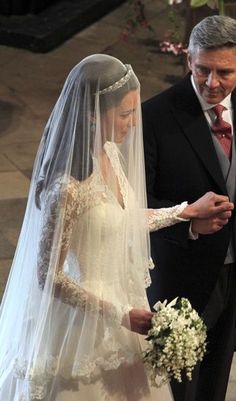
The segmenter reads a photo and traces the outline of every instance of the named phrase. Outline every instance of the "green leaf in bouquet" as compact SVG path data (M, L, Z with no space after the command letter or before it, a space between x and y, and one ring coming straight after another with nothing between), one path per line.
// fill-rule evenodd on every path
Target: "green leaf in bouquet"
M196 8L194 7L199 7L207 4L208 2L208 0L191 0L190 5L190 6Z

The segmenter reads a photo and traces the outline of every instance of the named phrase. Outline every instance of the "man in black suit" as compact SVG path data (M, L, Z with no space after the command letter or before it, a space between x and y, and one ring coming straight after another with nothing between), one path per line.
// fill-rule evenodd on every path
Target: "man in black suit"
M194 27L190 38L188 52L188 64L191 72L174 86L144 103L143 108L144 141L146 165L148 200L149 206L154 208L173 205L185 200L192 202L208 191L228 195L231 201L235 202L236 180L236 89L236 20L223 16L212 16L206 18ZM220 225L220 215L210 220L193 219L190 223L182 223L152 234L151 239L153 260L156 267L152 272L152 284L148 292L151 307L159 299L172 299L178 296L188 298L193 306L204 318L208 328L208 351L202 363L195 370L192 382L184 381L181 385L173 381L172 386L175 401L224 401L236 340L236 238L236 221L233 214L228 224L216 233L208 235L212 225ZM219 103L222 115L217 117L217 110L212 108Z

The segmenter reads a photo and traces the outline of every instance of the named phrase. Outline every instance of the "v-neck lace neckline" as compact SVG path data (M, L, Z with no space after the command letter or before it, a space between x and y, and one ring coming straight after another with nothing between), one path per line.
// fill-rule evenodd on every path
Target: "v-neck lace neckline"
M104 145L104 150L108 158L115 175L117 179L118 191L120 195L120 199L122 200L122 204L118 198L115 194L109 187L106 182L102 174L101 174L106 185L112 193L117 202L124 211L127 207L127 179L123 171L119 158L117 146L114 143L110 142L106 142Z

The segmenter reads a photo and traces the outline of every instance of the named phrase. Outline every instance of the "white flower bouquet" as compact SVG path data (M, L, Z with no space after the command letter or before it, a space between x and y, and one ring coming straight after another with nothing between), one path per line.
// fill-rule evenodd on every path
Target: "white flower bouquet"
M183 380L181 374L185 372L188 379L192 380L192 372L197 362L202 360L206 350L206 326L202 320L186 298L176 298L167 305L167 301L157 303L154 307L156 311L152 319L152 327L149 331L146 339L148 343L147 349L144 352L143 358L149 374L152 385L159 387L171 378L173 378L180 382Z

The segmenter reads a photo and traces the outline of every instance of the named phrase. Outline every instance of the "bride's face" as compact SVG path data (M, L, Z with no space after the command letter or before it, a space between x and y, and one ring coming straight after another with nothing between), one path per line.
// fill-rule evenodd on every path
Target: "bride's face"
M136 113L137 105L139 97L139 90L132 90L124 96L120 104L117 106L108 110L102 117L102 127L104 136L106 140L112 140L117 143L122 143L122 142L129 131L131 127L135 126L136 122Z

